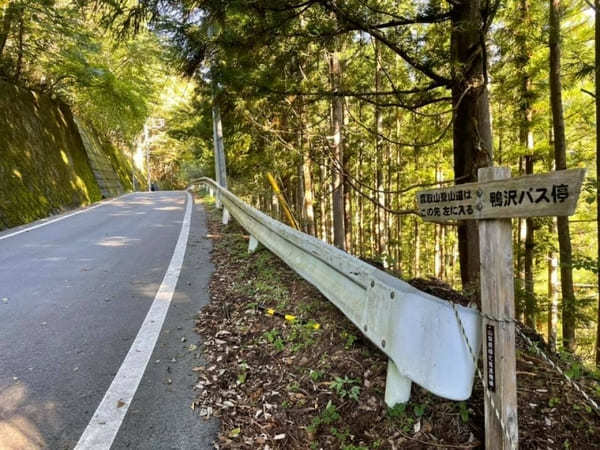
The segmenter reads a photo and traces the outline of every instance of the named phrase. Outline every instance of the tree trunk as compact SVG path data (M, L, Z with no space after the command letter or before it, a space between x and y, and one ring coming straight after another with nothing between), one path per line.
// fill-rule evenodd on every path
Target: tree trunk
M515 254L516 264L516 280L515 287L517 291L522 291L524 284L523 255L522 244L523 238L522 233L523 229L524 219L518 217L517 222L517 227L515 237L514 247L516 250ZM523 317L523 306L521 300L521 295L515 297L515 319L522 321Z
M566 142L561 89L560 60L560 0L550 0L550 37L549 41L550 53L550 98L552 114L554 137L554 154L556 170L563 170L567 168L566 159ZM562 299L562 310L563 346L568 351L572 352L576 349L575 328L575 300L572 271L572 252L568 217L557 217L560 263Z
M402 234L403 216L401 215L396 216L397 226L395 235L397 252L396 250L396 270L401 276L402 272L402 258L403 254L402 249ZM396 189L399 190L401 185L402 163L402 149L399 144L396 149ZM400 142L400 112L399 108L396 108L396 138L397 142ZM401 209L400 196L396 193L395 198L396 209ZM397 57L395 61L399 61Z
M322 194L319 200L320 226L320 237L324 242L328 242L327 229L327 220L326 203L329 196L324 193L329 189L326 185L326 181L327 177L325 161L322 162L319 168L319 183L320 191Z
M531 83L529 75L530 53L528 42L530 20L528 0L519 0L519 17L521 24L517 31L516 39L518 52L516 61L520 71L520 96L519 138L521 147L526 150L525 163L525 174L533 174L534 164L534 147L532 127L533 111L531 105ZM525 322L530 328L536 329L536 313L537 307L534 289L533 272L534 240L534 222L532 218L525 219L526 230L524 260L524 283L525 305Z
M492 140L486 70L484 56L486 52L481 16L482 6L480 0L457 0L454 4L452 19L451 48L453 75L452 89L454 172L458 183L477 181L477 168L491 166L492 158ZM479 272L480 268L478 226L474 220L460 221L458 227L459 253L463 290L468 294L473 294L473 298L479 305Z
M445 281L447 278L447 266L446 261L447 257L446 250L446 224L440 225L441 229L440 234L441 232L441 261L440 274L439 278Z
M598 302L597 321L596 344L596 366L600 368L600 0L595 0L595 96L596 118L596 182L597 196L596 200L597 204L597 231L598 283Z
M300 231L306 232L306 218L304 206L305 202L304 189L304 180L303 176L304 170L304 159L302 154L299 159L296 165L296 175L297 181L295 184L295 200L296 218L300 227ZM300 151L302 152L302 147L299 147Z
M364 203L362 195L358 195L358 210L359 242L359 251L356 253L362 257L365 253L365 235L364 212ZM358 179L363 180L363 148L361 144L359 148L358 175Z
M419 219L415 217L414 222L414 262L413 266L414 272L414 277L416 278L420 277L420 234Z
M303 152L303 163L302 167L304 187L304 210L307 226L307 230L309 234L316 236L316 231L313 200L312 173L312 162L309 149Z
M451 265L451 285L454 286L456 282L456 264L458 256L458 240L457 238L454 242L452 250Z
M343 176L341 172L341 166L344 160L343 151L343 137L342 135L344 122L343 99L339 96L332 97L332 123L333 147L332 183L333 195L332 200L334 239L334 245L340 249L345 250L345 223L344 200L345 202ZM341 84L341 68L337 51L332 51L330 55L329 63L332 88L333 92L339 92Z
M25 26L24 9L24 5L19 5L18 12L18 27L17 58L16 67L15 71L14 80L19 81L21 77L23 67L24 47L24 36Z
M351 254L353 250L352 245L352 233L353 229L352 224L352 204L351 187L349 181L348 176L344 175L343 178L344 188L344 219L345 241L345 250ZM348 173L347 163L349 159L348 155L345 155L343 165L344 170L344 174Z
M376 197L380 205L385 205L385 194L382 192L384 188L383 173L383 166L384 162L382 133L383 117L380 105L375 105L375 117L374 117L376 148L375 149L375 171L376 173L375 182ZM376 205L376 214L374 215L377 246L377 251L379 254L379 258L385 258L386 246L384 216L384 212L380 206ZM381 88L382 68L380 54L380 44L378 40L375 40L375 91L379 92Z
M439 279L443 278L442 277L442 261L441 238L441 226L438 224L434 224L434 276ZM438 165L436 163L435 172L435 178L436 182L442 182L442 176L441 171ZM441 187L440 183L437 187Z
M525 292L525 321L526 325L536 330L537 304L534 289L533 271L534 243L534 222L532 218L527 218L525 222L526 226L525 251L524 256L524 272L525 278L524 282ZM526 174L533 174L533 157L528 155L525 162L526 168Z
M556 252L551 248L548 252L548 318L547 322L548 334L548 344L553 351L556 351L557 335L558 298L557 286L558 284L558 274L557 270L558 266L558 262L556 256ZM549 226L549 231L552 236L556 232L554 220Z
M2 25L0 31L0 61L2 58L4 49L8 40L13 19L14 15L14 3L11 1L6 4L3 11L2 20Z

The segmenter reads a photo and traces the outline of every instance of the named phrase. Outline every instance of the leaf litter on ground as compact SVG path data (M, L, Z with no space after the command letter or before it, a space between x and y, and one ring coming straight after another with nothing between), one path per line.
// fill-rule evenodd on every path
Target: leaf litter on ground
M313 287L298 276L275 256L263 248L251 255L247 254L248 235L233 219L227 227L220 224L220 212L207 205L209 235L213 240L212 258L215 269L210 284L211 302L198 314L195 330L201 335L207 365L195 367L197 399L191 407L203 417L219 416L220 432L215 448L328 449L360 450L367 449L484 448L483 393L480 380L476 380L472 397L461 403L437 397L414 384L409 403L389 409L384 402L387 359L338 310ZM518 339L517 361L519 436L521 449L600 448L600 419L562 377L535 355L523 341ZM439 280L418 279L410 281L415 287L455 302L466 304L466 299ZM580 373L578 381L600 400L600 385L593 377ZM264 314L259 305L296 316L298 321L292 322ZM528 329L527 335L548 352L540 336ZM316 321L321 325L319 329L305 325Z

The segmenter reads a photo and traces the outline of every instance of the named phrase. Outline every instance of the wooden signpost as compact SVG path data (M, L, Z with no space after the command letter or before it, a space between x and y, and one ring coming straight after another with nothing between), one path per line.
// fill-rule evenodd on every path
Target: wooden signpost
M480 269L482 314L499 319L514 319L514 283L511 217L566 216L574 214L586 169L563 170L544 174L510 178L510 168L489 167L478 170L478 182L417 192L418 212L425 221L440 222L471 219L479 219ZM493 320L483 317L482 321L484 384L490 395L484 395L486 449L513 449L518 447L517 394L516 385L515 324L509 320ZM501 422L497 417L496 410L501 418Z

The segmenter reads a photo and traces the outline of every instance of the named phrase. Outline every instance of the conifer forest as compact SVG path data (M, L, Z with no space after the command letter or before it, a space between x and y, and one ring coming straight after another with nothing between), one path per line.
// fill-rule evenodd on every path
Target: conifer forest
M222 123L228 189L259 210L284 223L295 222L299 229L402 279L435 284L459 292L475 305L481 307L479 233L476 219L426 223L419 214L416 198L418 191L477 182L480 167L509 167L513 178L575 168L587 169L574 215L512 219L516 319L542 337L550 350L600 376L600 35L600 0L0 0L0 82L52 98L65 106L123 154L131 173L124 173L138 189L182 190L201 177L215 178L215 117ZM269 176L285 201L277 195Z

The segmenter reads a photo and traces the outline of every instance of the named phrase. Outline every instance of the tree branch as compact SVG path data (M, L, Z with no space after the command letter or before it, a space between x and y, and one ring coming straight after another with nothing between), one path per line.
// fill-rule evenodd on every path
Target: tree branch
M403 48L386 37L380 30L376 29L371 24L366 24L351 15L337 6L336 0L325 0L322 4L325 8L333 12L340 20L345 21L353 25L359 30L369 34L381 42L405 60L411 66L439 84L449 87L451 86L451 80L437 73L430 67L417 60L413 57Z

